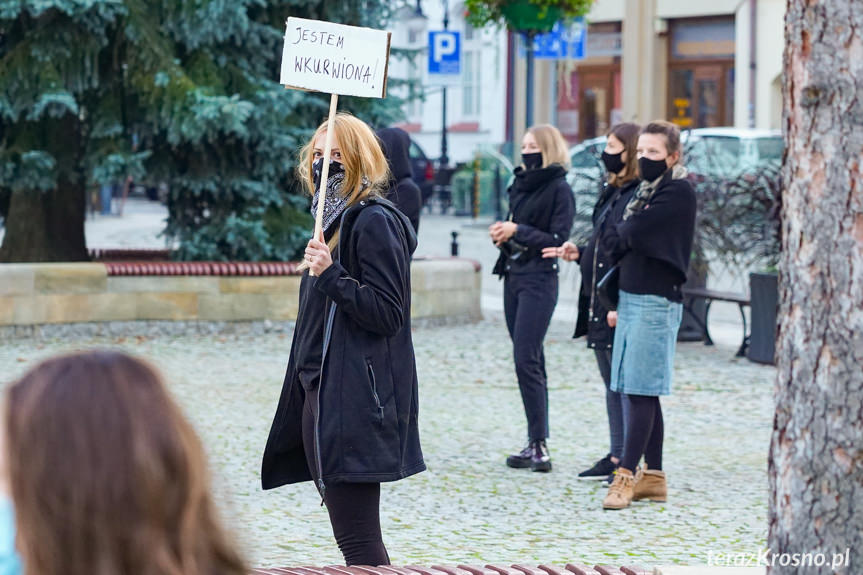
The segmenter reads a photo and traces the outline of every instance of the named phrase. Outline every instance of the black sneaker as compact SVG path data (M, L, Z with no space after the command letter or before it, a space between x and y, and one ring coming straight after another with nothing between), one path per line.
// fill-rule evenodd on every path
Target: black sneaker
M529 468L531 465L531 458L533 450L532 443L528 443L528 445L518 454L508 456L506 462L506 466L513 468Z
M606 480L616 470L617 465L613 463L609 455L596 462L591 468L590 468L578 474L577 478L581 480Z

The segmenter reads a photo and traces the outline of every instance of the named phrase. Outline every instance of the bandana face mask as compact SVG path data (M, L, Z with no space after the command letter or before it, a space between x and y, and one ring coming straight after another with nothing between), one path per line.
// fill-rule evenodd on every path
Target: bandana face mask
M344 210L347 204L347 198L343 196L342 191L345 175L343 164L334 160L330 160L329 172L326 184L323 223L323 228L325 232ZM324 158L320 158L313 163L313 179L315 187L315 192L312 203L311 210L312 217L316 216L321 187L321 178Z

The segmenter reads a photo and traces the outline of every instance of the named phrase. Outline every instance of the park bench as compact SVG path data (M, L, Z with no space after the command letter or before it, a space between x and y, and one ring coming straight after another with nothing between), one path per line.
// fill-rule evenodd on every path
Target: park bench
M705 345L714 345L709 333L708 324L709 313L711 305L715 301L723 301L737 304L743 322L743 338L735 357L744 357L750 341L750 334L744 308L750 305L750 299L748 295L731 292L725 292L699 287L688 287L684 286L682 292L685 297L684 302L684 308L703 331ZM694 303L701 299L705 300L706 305L703 319L693 308Z
M551 565L530 566L518 564L514 565L488 564L484 566L462 565L434 565L430 567L411 565L402 567L392 566L356 566L292 567L254 569L250 575L653 575L656 571L640 566L627 566L617 567L606 565L589 566L581 564L570 563L565 566Z

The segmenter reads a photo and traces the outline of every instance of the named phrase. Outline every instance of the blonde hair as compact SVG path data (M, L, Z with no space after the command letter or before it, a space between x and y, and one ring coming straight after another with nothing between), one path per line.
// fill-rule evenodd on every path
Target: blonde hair
M346 198L348 207L369 197L382 196L388 183L389 175L388 165L378 139L372 130L366 123L350 114L342 112L337 114L334 119L334 140L338 143L345 174L342 191ZM300 150L297 171L309 195L313 197L315 190L313 171L315 141L323 134L327 133L329 121L325 121L317 129L306 145ZM332 252L338 244L339 235L337 231L327 243ZM308 265L304 260L299 267L300 270L308 269ZM363 177L368 181L368 185L363 185Z
M542 167L547 167L554 164L557 164L568 170L570 167L570 160L568 146L566 141L557 128L549 124L541 124L529 128L528 132L532 134L543 156L543 163Z

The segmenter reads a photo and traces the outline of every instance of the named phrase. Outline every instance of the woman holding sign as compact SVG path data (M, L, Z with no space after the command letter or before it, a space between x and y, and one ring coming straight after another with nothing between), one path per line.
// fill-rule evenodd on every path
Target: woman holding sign
M569 237L574 217L575 203L572 191L565 178L569 162L567 145L559 131L549 124L530 127L522 140L522 165L515 169L515 180L509 190L510 206L508 221L494 223L489 230L491 238L501 252L493 271L504 280L504 309L508 331L512 339L515 367L528 425L528 442L522 451L507 458L507 466L515 468L529 468L533 471L549 472L552 466L546 443L549 434L547 381L543 349L543 343L558 297L558 260L543 258L542 252L544 248L561 246Z
M388 183L387 163L373 131L363 122L345 113L334 117L329 178L321 183L328 123L322 124L300 154L299 172L313 198L313 211L324 193L324 212L321 235L307 243L296 324L283 388L263 458L262 481L264 489L313 479L328 510L335 538L348 565L384 565L390 563L381 533L379 514L380 483L402 479L425 469L418 434L417 380L410 325L410 259L417 241L410 221L389 202L380 197Z

